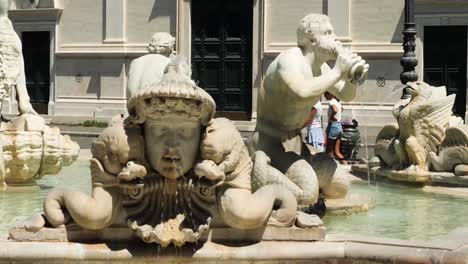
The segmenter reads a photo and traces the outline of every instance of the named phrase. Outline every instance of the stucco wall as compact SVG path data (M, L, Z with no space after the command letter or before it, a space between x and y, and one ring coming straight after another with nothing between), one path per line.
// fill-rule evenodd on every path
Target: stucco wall
M103 39L103 5L104 0L63 0L64 8L61 16L58 33L58 40L59 44L84 43L101 43Z
M139 0L137 1L127 1L127 39L129 43L148 43L151 37L154 32L163 31L169 32L174 36L176 33L177 7L177 0Z
M401 88L401 83L399 78L402 68L398 60L396 59L387 60L383 59L372 59L367 61L370 66L369 76L366 82L359 89L356 97L355 102L364 103L373 103L375 104L396 102L401 97L401 91L395 91ZM384 87L378 87L377 80L379 77L384 79Z
M456 2L450 1L450 3L444 3L443 1L439 1L437 4L431 3L418 3L415 7L415 13L418 14L437 14L446 13L457 14L468 13L468 2Z
M57 99L72 97L91 99L123 99L125 94L123 86L125 73L124 59L99 59L94 58L90 59L59 59L56 63L57 67L56 72L56 85L61 88L57 90Z
M266 20L265 34L267 43L279 43L296 42L296 31L299 21L306 15L310 13L323 13L323 0L296 0L292 1L278 0L266 0L265 6Z
M404 18L404 1L386 0L353 0L351 3L351 14L352 20L351 29L353 42L402 42L402 33Z

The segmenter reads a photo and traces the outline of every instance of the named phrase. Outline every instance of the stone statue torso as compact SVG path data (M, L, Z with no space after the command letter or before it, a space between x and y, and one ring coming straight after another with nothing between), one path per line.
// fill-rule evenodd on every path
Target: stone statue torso
M291 73L297 75L302 75L304 79L309 79L313 77L311 66L306 61L299 48L292 48L282 53L272 62L268 68L263 85L260 89L258 100L258 119L260 123L266 123L268 127L267 130L271 127L275 127L281 131L288 132L301 129L304 122L307 118L311 107L319 100L319 96L314 100L304 100L293 94L289 85L282 77L282 75ZM290 68L284 68L281 61L295 61L294 66Z
M170 58L160 54L149 54L134 60L131 64L130 69L128 84L128 89L130 97L136 93L139 89L144 88L152 84L156 84L160 82L164 73L165 68L170 63Z

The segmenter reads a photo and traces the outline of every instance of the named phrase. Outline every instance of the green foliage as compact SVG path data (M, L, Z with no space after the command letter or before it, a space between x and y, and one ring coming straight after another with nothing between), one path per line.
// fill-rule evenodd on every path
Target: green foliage
M102 122L94 120L87 120L82 123L82 126L87 127L97 127L104 128L108 126L108 123L106 122Z

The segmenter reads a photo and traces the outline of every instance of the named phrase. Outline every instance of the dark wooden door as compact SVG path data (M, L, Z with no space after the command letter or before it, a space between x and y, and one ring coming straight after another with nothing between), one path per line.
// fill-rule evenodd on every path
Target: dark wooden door
M47 114L48 108L50 85L50 32L43 32L39 31L37 32L22 32L23 55L25 64L26 84L27 88L33 108L40 114Z
M434 86L440 86L445 85L447 89L447 94L456 94L456 98L453 110L454 114L464 118L466 109L466 98L467 58L467 26L426 26L424 29L424 81Z
M201 88L205 89L215 100L217 105L217 116L225 116L239 120L246 120L251 118L252 66L252 32L253 0L192 0L192 55L193 77Z

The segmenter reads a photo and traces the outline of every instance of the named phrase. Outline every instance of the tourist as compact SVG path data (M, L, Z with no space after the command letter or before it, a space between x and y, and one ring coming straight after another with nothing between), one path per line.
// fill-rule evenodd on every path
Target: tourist
M341 137L343 130L341 124L341 119L342 107L338 99L332 94L328 92L325 92L325 98L331 102L329 102L328 117L328 125L326 130L327 138L326 151L329 156L334 157L339 160L343 164L347 164L347 162L342 154L340 150L341 144Z
M322 110L322 106L319 100L311 109L309 116L304 125L304 127L307 127L307 131L306 142L310 145L317 149L317 152L321 152L325 151L324 144L324 133L322 127L321 120Z

